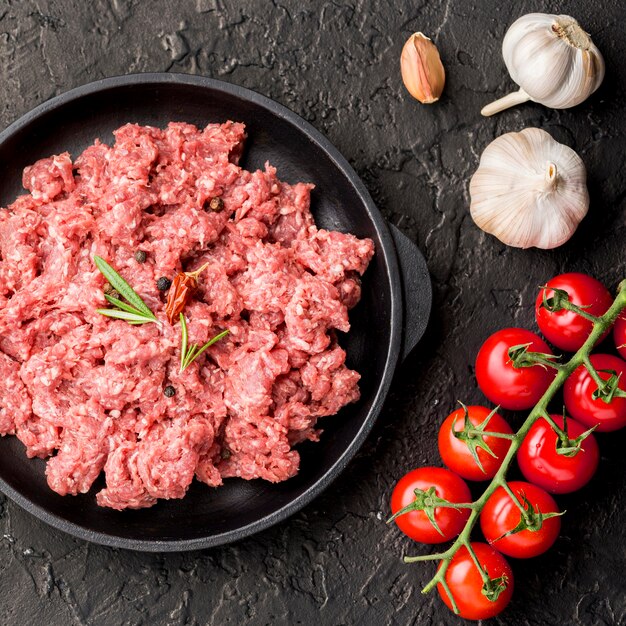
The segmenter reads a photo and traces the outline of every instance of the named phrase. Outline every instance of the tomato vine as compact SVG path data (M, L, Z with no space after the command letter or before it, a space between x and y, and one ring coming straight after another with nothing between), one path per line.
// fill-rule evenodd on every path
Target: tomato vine
M478 500L465 505L471 512L460 534L447 550L433 554L403 557L406 563L441 560L436 573L423 589L422 593L429 593L438 584L445 590L455 613L459 613L459 608L446 580L446 574L454 557L462 548L466 549L477 567L483 580L483 594L499 595L505 582L500 579L491 579L477 558L470 540L470 536L487 501L498 488L508 489L506 475L519 448L532 426L541 418L545 419L553 428L562 441L568 440L567 432L556 424L548 412L548 404L573 372L581 366L586 368L602 390L601 397L611 398L616 397L626 397L626 393L617 387L616 381L609 382L602 379L591 364L590 355L597 342L608 332L626 306L626 279L619 284L617 296L608 310L601 316L595 316L572 303L565 292L561 293L549 303L551 312L562 309L577 313L594 324L591 332L581 348L564 364L545 358L543 354L538 355L536 362L556 369L556 375L543 395L531 411L519 430L511 438L511 444L499 469ZM437 501L437 507L458 507L458 504ZM526 353L523 357L532 359L532 353ZM611 386L611 390L606 390L607 384Z

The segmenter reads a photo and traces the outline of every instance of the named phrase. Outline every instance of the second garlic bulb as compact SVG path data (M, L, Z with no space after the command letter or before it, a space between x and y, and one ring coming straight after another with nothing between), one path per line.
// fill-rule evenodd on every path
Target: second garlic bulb
M531 100L552 108L561 109L572 107L582 102L599 87L604 77L605 67L602 55L589 36L571 16L534 13L521 17L512 24L505 35L502 48L503 58L512 79L520 86L520 90L510 94L486 106L480 111L484 115L491 115L519 103Z
M546 249L554 248L566 242L573 234L588 210L589 201L584 163L574 150L556 141L545 131L535 128L527 128L518 133L513 132L502 135L493 141L482 153L479 166L470 182L471 214L476 224L483 230L495 236L507 245L522 248L536 247Z

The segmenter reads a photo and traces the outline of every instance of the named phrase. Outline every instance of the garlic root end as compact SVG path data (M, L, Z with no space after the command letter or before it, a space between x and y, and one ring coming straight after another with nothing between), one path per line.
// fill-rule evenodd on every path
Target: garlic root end
M484 116L490 116L516 105L530 100L530 97L523 89L519 89L519 91L511 93L487 105L481 109L481 114Z
M545 179L545 192L553 191L556 189L558 181L558 172L556 164L552 162L548 161L546 164Z

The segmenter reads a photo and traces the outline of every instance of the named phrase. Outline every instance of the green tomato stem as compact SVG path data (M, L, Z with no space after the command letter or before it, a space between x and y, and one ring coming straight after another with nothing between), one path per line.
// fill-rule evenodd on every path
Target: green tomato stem
M476 435L484 437L490 437L506 439L512 440L515 438L515 434L502 433L498 432L484 431L477 429L468 429L467 433L471 436L476 436Z
M563 428L559 427L546 410L541 416L552 428L558 436L562 441L569 441L568 435ZM564 424L566 423L564 420Z
M506 475L521 444L530 429L537 420L548 415L547 406L569 376L581 365L585 365L593 348L598 341L613 324L626 305L626 279L619 284L617 295L612 305L604 315L593 319L593 329L584 344L568 362L560 365L552 382L515 435L500 468L479 499L474 502L474 507L462 531L447 551L438 555L428 555L433 558L405 557L405 562L410 562L440 558L442 562L436 574L423 588L422 593L429 593L439 582L445 587L445 574L451 561L462 546L469 546L471 533L487 501L499 486L506 488ZM589 319L589 315L577 310L576 312ZM452 595L447 588L446 591L452 599Z
M471 558L474 563L480 574L484 584L488 584L490 579L489 576L479 561L477 556L469 540L467 540L464 544Z
M502 486L516 506L517 506L521 513L522 518L528 527L530 524L530 520L528 514L528 512L511 489L507 482L505 480L502 485Z
M452 593L448 584L444 577L441 581L442 586L444 589L453 607L453 611L457 614L460 612L454 596ZM446 571L448 566L445 566ZM440 568L443 570L445 567Z
M583 359L583 364L596 384L599 389L604 385L605 381L600 377L598 373L595 369L590 360L589 355L585 355Z
M550 367L557 370L561 370L563 366L562 364L540 356L534 357L535 363L541 365L545 367ZM559 358L561 357L556 357Z
M565 310L573 312L595 324L600 318L585 311L584 308L578 306L569 301L564 301L560 303L562 308Z
M445 560L449 555L449 549L448 551L441 553L428 554L424 555L412 556L405 556L403 560L406 563L420 562L424 561L439 560Z

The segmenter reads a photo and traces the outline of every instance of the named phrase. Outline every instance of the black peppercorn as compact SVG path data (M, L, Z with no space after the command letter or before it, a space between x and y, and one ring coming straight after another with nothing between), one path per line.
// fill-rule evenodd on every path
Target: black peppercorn
M164 395L169 398L173 397L176 393L176 392L175 388L171 385L169 385L164 388Z
M147 254L145 251L141 250L137 250L134 255L135 259L138 263L145 263L145 262L147 258Z
M116 299L120 300L120 294L107 282L104 286L103 290L104 294Z
M220 211L224 208L224 204L223 200L219 197L215 197L211 199L209 204L209 208L214 211Z
M229 449L225 448L221 450L221 458L225 460L229 459L231 457L231 453Z
M167 291L171 286L171 280L166 277L160 277L157 281L157 289L160 291Z

